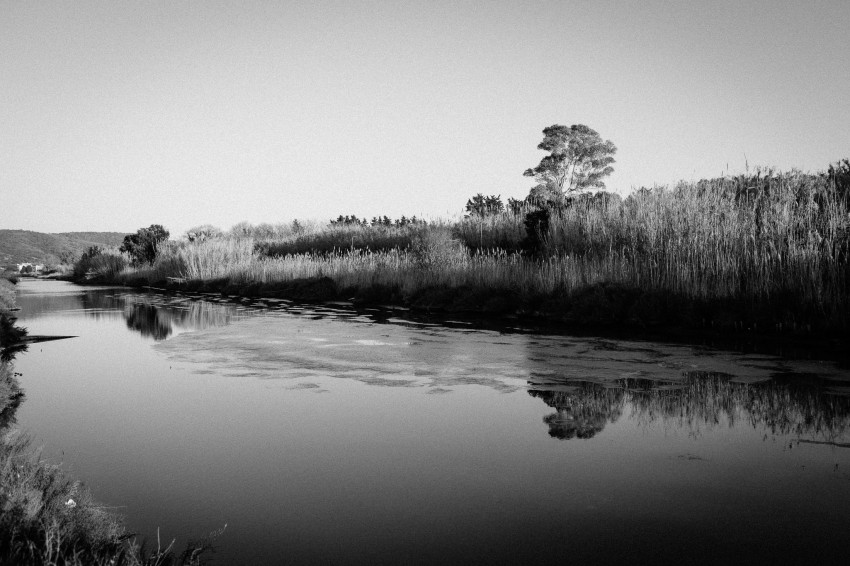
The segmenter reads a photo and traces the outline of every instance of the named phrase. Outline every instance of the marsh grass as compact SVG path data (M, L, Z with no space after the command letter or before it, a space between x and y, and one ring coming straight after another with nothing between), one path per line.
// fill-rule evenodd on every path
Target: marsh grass
M449 231L450 227L437 223L416 223L402 226L347 224L330 224L320 230L305 231L277 240L255 238L258 254L270 257L281 257L308 253L315 255L332 255L354 250L368 251L376 253L408 249L416 240L429 237L432 232Z
M752 175L717 179L637 191L627 199L578 198L550 212L547 223L535 238L529 238L523 212L401 226L332 225L288 231L276 240L273 230L257 241L249 225L228 237L172 244L151 266L110 271L113 282L161 281L171 276L199 281L226 281L235 285L272 284L302 279L331 278L340 289L376 287L392 288L407 296L434 287L507 291L526 297L557 297L563 301L600 285L706 303L729 301L776 313L776 326L813 318L837 329L848 325L848 286L850 282L850 222L846 192L837 191L826 176L797 173L758 172ZM530 239L538 243L536 250L527 250Z
M114 554L123 533L120 523L112 513L94 504L89 494L79 484L65 479L57 466L45 462L26 437L18 433L7 433L0 446L0 483L3 487L0 503L3 511L0 517L0 554L7 556L13 556L28 563L57 564L64 557L72 557L75 563L96 563L99 556Z
M611 202L600 205L578 205L560 213L545 235L545 253L554 257L579 256L600 263L612 258L624 267L618 281L632 287L666 291L697 298L744 298L756 300L790 296L809 304L846 308L848 284L849 219L846 196L831 191L824 177L794 173L759 175L747 178L718 179L692 184L681 184L674 188L639 191L624 202Z
M458 220L453 227L453 232L456 238L464 243L467 248L474 252L488 253L498 250L509 253L522 251L524 241L526 237L525 216L526 210L517 212L507 211L503 213L483 216L474 215Z
M212 547L212 542L223 530L213 533L201 540L191 541L182 552L175 551L175 540L164 547L159 541L155 549L137 541L133 535L127 532L119 515L94 501L89 491L79 482L68 479L59 466L49 463L41 457L40 451L32 446L30 439L18 432L6 432L0 443L0 538L0 559L13 564L88 566L101 564L135 566L196 565L202 563L201 556Z
M15 285L16 280L14 280L4 277L0 277L0 313L8 312L16 305L15 300L16 296Z

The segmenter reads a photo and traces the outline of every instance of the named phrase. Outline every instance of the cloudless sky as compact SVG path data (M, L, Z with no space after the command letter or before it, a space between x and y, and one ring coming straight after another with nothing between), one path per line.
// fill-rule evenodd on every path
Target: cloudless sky
M850 154L849 0L611 1L281 1L0 1L0 227L45 231L131 231L158 222L177 234L204 222L227 228L243 219L252 223L331 218L341 214L446 217L460 215L467 198L479 192L523 199L534 182L521 174L540 161L541 129L552 124L586 124L617 145L616 165L607 187L625 193L634 187L743 172L745 164L816 170Z

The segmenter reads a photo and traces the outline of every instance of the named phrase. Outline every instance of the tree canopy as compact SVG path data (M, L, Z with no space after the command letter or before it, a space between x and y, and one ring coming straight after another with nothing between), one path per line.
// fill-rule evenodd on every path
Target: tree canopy
M504 205L501 199L500 195L492 195L486 196L481 193L479 193L467 201L465 208L467 217L476 216L482 217L501 213L504 209Z
M568 194L594 188L605 189L603 178L613 172L611 165L615 161L613 156L616 152L616 146L609 140L603 140L597 132L587 126L580 124L568 127L558 124L543 129L544 138L537 148L550 153L542 159L537 167L526 170L523 175L535 178L539 184L533 188L530 196L537 200L559 199Z
M160 225L152 225L147 228L140 228L136 233L125 236L119 251L124 252L130 255L134 264L139 265L147 263L152 264L156 258L160 244L169 239L169 232Z

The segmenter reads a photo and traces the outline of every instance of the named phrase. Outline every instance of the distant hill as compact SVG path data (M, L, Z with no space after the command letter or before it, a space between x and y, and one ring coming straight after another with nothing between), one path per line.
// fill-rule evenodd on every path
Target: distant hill
M95 245L105 248L120 246L126 233L113 232L72 232L51 234L22 230L0 229L0 265L23 263L40 263L54 265L61 263L62 259L70 258L75 260L88 248Z

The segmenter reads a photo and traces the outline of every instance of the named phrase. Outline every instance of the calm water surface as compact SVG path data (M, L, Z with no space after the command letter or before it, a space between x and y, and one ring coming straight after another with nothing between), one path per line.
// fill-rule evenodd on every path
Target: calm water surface
M356 311L345 305L296 306L284 301L232 301L215 296L158 295L28 280L19 283L19 322L34 335L75 335L69 339L35 344L15 360L27 396L17 413L18 424L46 447L44 452L86 483L99 501L118 507L135 533L182 542L228 525L214 556L216 564L335 563L545 563L571 561L659 563L756 562L845 563L850 557L850 372L824 360L793 360L675 345L482 330L458 321L439 325L404 319L389 311Z

